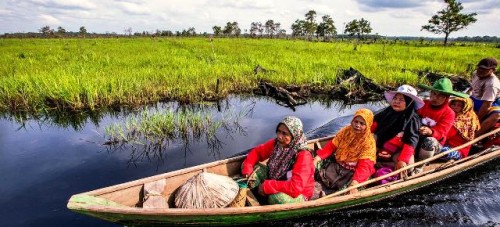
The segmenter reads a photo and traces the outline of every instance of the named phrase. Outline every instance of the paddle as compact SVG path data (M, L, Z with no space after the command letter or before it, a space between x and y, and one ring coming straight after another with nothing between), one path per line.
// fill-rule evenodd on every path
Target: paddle
M422 165L429 162L439 158L452 152L458 150L475 143L483 139L500 131L500 128L499 128L482 135L468 142L449 150L445 152L440 153L429 158L415 163L399 169L387 174L358 184L353 186L348 187L342 190L338 191L334 193L318 199L319 200L330 198L339 195L343 194L353 189L373 183L379 181L388 177L393 176L411 168Z

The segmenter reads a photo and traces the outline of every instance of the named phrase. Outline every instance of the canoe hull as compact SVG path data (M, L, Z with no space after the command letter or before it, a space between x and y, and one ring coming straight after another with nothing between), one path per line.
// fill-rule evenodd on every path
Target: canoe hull
M223 225L246 224L283 220L294 218L323 214L344 209L358 206L392 197L427 186L455 175L467 170L497 159L500 155L500 150L498 149L486 154L451 167L443 169L427 175L371 190L366 190L354 195L347 195L335 197L330 199L310 201L304 203L287 205L273 205L253 207L213 209L195 210L186 210L173 208L169 209L147 209L131 207L124 207L108 205L87 205L80 196L83 194L73 196L68 204L68 208L76 212L91 216L116 223L135 226L142 225L209 225L218 226Z

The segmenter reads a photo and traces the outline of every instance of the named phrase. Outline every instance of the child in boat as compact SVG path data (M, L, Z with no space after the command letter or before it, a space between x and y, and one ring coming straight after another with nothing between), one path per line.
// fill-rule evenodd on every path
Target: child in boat
M375 140L370 130L373 122L373 112L367 109L358 109L355 114L350 125L346 126L340 130L334 138L323 148L317 151L314 161L315 165L322 160L328 158L333 154L335 161L326 166L322 166L318 174L321 182L330 188L336 190L343 188L350 182L349 186L353 186L365 181L375 172L376 152ZM353 189L349 193L356 193L358 189ZM328 173L328 171L336 171L334 174Z
M402 85L395 91L388 91L383 94L390 105L375 115L373 125L371 129L376 136L377 156L378 160L390 163L385 166L381 166L385 169L399 169L414 163L414 154L419 138L418 130L421 125L421 120L416 111L424 105L424 101L418 96L416 89L409 85ZM404 171L399 175L407 176L408 171Z
M472 100L468 98L464 98L456 97L451 100L449 104L451 108L455 113L456 117L452 127L448 133L446 143L440 152L448 151L454 147L461 145L470 141L474 139L475 132L480 129L480 124L477 116L473 110L473 105ZM454 151L444 156L443 159L448 160L457 160L468 156L471 146L470 145L457 151Z
M455 120L455 113L449 105L449 100L451 95L464 98L468 98L467 94L454 91L451 80L447 78L441 78L434 83L432 87L425 85L419 85L419 87L430 90L430 99L425 101L425 105L417 111L422 120L422 125L419 129L419 131L421 138L419 142L420 149L417 150L419 160L423 160L431 157L442 149L442 147L446 142L448 133L452 127Z
M306 146L306 138L303 132L303 126L301 120L292 116L285 117L277 126L276 131L277 137L257 146L251 150L242 164L242 175L249 179L249 188L258 188L258 193L263 196L267 196L268 204L278 204L302 202L308 200L312 197L314 190L314 171L313 160L311 152ZM269 159L266 166L257 162L266 160Z

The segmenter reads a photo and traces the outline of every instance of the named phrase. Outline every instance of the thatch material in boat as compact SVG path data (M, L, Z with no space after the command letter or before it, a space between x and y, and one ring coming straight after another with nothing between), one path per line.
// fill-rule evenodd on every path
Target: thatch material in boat
M239 186L234 180L229 177L206 172L201 172L190 179L179 188L175 196L175 206L181 208L220 208L225 207L235 199L239 191Z
M228 206L229 207L244 207L246 202L247 194L247 192L251 189L245 188L240 188L238 193L236 197Z
M241 178L239 179L235 179L239 187L239 191L236 197L228 206L229 207L244 207L246 202L247 194L247 193L250 189L248 187L246 178Z
M144 192L144 197L143 208L168 208L168 202L166 197L162 196L162 194L165 188L166 184L166 179L162 179L157 181L146 183L145 182L143 190Z

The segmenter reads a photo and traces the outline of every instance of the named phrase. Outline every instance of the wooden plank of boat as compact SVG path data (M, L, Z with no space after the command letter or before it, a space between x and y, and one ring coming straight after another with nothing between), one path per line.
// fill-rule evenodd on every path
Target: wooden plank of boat
M194 224L211 225L223 225L244 224L273 221L324 213L361 205L397 195L429 185L500 157L500 147L494 147L452 164L442 163L432 163L428 165L423 173L381 186L370 187L355 194L350 195L345 193L347 189L320 199L294 204L251 206L235 208L186 209L174 208L141 208L142 201L141 192L144 184L163 179L167 181L167 186L161 194L168 199L170 207L173 207L173 202L176 189L193 176L204 170L213 173L230 176L236 176L240 174L240 166L245 157L244 155L188 168L149 177L72 196L66 206L73 211L88 215L112 222L128 225L140 225L163 224L190 225ZM318 148L330 141L332 137L327 137L309 141L308 145L312 148ZM496 130L489 134L495 133L500 130Z

